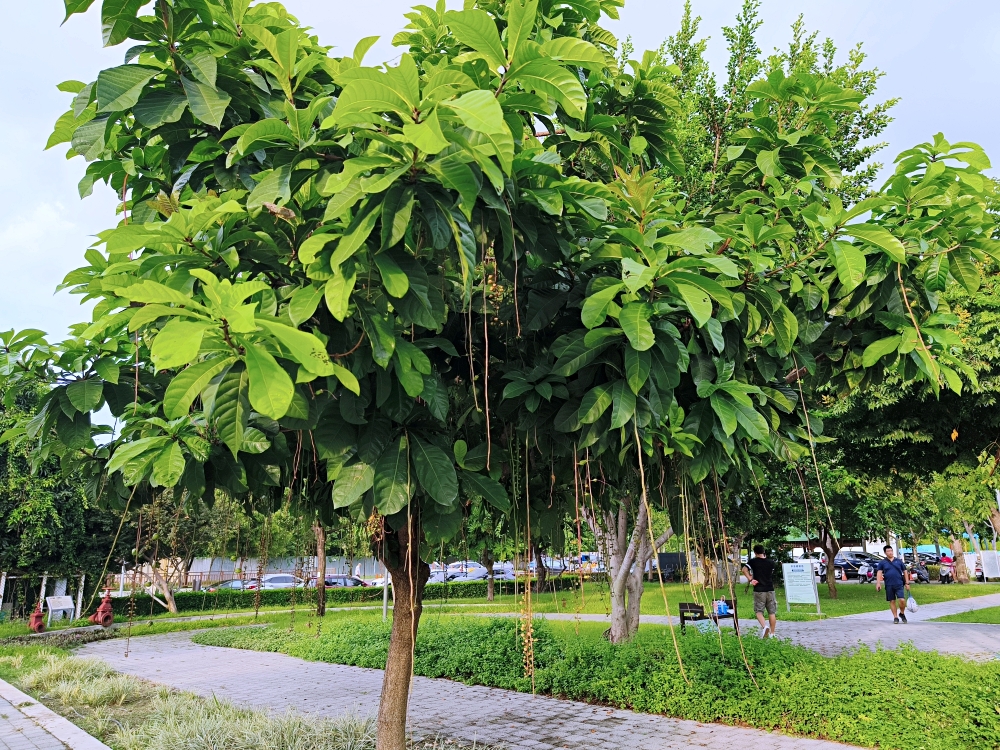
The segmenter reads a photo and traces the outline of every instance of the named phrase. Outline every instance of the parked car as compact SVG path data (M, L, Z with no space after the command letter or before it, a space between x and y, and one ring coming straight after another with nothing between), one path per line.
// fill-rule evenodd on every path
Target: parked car
M480 567L471 569L463 573L455 573L450 575L449 580L453 582L464 581L473 581L484 580L489 577L489 571L487 568L480 566Z
M814 575L819 575L823 562L823 556L819 553L805 553L795 559L795 563L806 564L812 564Z
M248 588L248 582L241 579L234 579L212 584L203 590L209 592L239 590L244 590Z
M447 567L448 573L467 573L473 570L480 569L485 570L485 567L479 562L468 560L451 562Z
M304 586L304 581L296 576L289 574L282 574L268 574L261 577L260 584L262 590L275 590L297 588ZM256 590L258 583L257 579L246 581L246 588L250 590Z
M349 575L333 575L329 575L324 578L326 588L355 587L363 587L367 585L363 580L355 576ZM315 588L317 584L317 578L311 577L306 585L310 588Z

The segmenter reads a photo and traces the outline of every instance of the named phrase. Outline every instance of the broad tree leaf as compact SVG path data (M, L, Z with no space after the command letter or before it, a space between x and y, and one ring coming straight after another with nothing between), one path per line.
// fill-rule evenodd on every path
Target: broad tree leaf
M627 381L634 394L638 394L640 390L647 380L651 366L651 357L648 351L637 351L630 346L625 348L624 356L625 372Z
M212 402L212 413L220 439L228 446L235 457L242 446L245 432L248 427L250 408L248 396L248 373L243 361L238 361L223 375L215 390Z
M458 480L453 463L443 450L434 445L414 437L412 441L413 464L421 487L438 504L447 507L452 507L458 499Z
M127 39L132 26L141 7L147 4L148 0L103 0L101 17L104 45L107 47L119 44Z
M587 106L587 98L579 79L562 65L550 60L540 59L531 61L511 71L510 76L518 81L524 88L555 99L572 118L581 119Z
M333 374L333 367L329 356L322 342L313 334L278 323L262 319L257 319L257 324L273 335L290 353L296 362L302 365L308 371L318 376L327 376Z
M123 469L125 465L146 453L156 454L171 441L169 437L163 436L142 438L126 443L117 446L106 466L106 471L111 474Z
M505 489L498 482L487 476L470 471L462 470L461 475L462 488L465 495L472 494L481 497L498 510L505 513L509 512L511 508L509 498Z
M882 357L896 352L902 339L901 335L895 335L874 342L866 347L862 356L862 365L866 368L870 368Z
M103 381L97 377L75 381L67 386L66 395L72 405L80 412L89 412L95 409L101 401L103 394Z
M98 113L111 112L118 112L130 109L138 102L140 95L148 81L162 71L156 68L137 65L124 65L103 70L98 75L96 87L97 109Z
M472 130L486 134L496 134L508 132L502 109L493 92L485 90L475 90L462 95L456 99L447 101L446 105L458 114L463 123Z
M713 307L711 298L703 288L683 282L672 282L679 295L695 320L697 327L704 327L712 315Z
M866 269L866 262L864 254L853 246L847 243L832 241L832 253L839 280L844 288L845 293L852 291L864 281Z
M402 240L411 221L412 210L415 202L413 186L396 183L388 191L382 203L381 212L381 246L383 250L393 247ZM393 295L399 297L403 295Z
M185 469L185 459L183 451L179 443L171 440L168 445L161 449L153 461L150 482L154 487L172 487L180 481Z
M929 259L924 272L924 284L927 291L938 292L944 291L947 287L949 279L950 264L948 258L948 253L937 253Z
M354 505L364 494L373 487L375 471L373 467L365 463L359 463L343 468L334 484L332 492L333 507L338 509Z
M235 361L235 357L230 356L203 361L186 368L172 378L165 392L163 402L163 410L167 419L176 419L187 414L193 402L205 389L212 380Z
M310 319L314 314L324 294L324 287L311 285L297 288L293 293L288 308L289 317L296 326Z
M249 398L251 406L257 411L273 419L278 419L286 414L294 393L294 384L286 372L263 346L255 344L246 347L245 358L249 380Z
M385 289L392 297L403 298L409 289L409 281L407 276L388 253L381 253L374 256L374 261L378 268Z
M153 91L143 96L133 108L133 113L140 124L149 128L157 128L164 124L173 123L180 119L188 105L187 97L179 93L166 91Z
M608 309L619 292L626 287L623 283L615 283L588 295L584 303L581 313L581 319L586 328L594 328L603 324L607 316Z
M212 324L210 323L173 318L157 333L151 348L151 357L158 370L179 368L193 361L198 355L205 332Z
M485 11L476 9L459 11L449 11L445 13L445 21L459 41L475 50L486 60L492 72L496 73L498 69L507 65L507 56L500 39L495 22Z
M356 395L360 395L360 383L352 372L346 368L340 365L334 363L332 366L332 373L343 386Z
M611 384L605 383L593 388L584 396L578 411L579 419L582 424L590 424L597 421L611 405L613 400Z
M198 119L207 124L217 128L221 126L222 120L231 100L230 95L223 91L207 85L198 81L193 81L181 75L181 80L192 114Z
M963 248L949 253L949 266L951 274L968 293L973 294L977 291L981 284L981 276L968 250Z
M588 42L573 36L562 36L550 40L541 44L541 51L543 55L571 65L583 67L592 70L600 70L608 65L608 61L597 47Z
M405 436L401 436L396 443L389 445L375 463L374 488L375 504L381 514L391 515L404 509L413 495L414 484L410 472L407 441Z
M404 124L403 133L406 139L422 152L428 154L436 154L448 147L449 142L443 134L437 112L437 106L424 116L422 123L416 123L409 122Z
M612 401L613 399L611 426L614 430L623 427L631 419L635 412L636 406L636 396L625 381L619 380L614 385L612 389Z
M880 248L896 263L905 263L906 257L905 248L901 241L895 237L883 227L870 224L860 224L858 225L850 225L844 228L844 233L862 241Z
M629 340L632 347L638 351L645 351L651 348L655 342L655 336L649 320L653 312L652 306L644 302L630 302L623 307L619 317L619 323Z

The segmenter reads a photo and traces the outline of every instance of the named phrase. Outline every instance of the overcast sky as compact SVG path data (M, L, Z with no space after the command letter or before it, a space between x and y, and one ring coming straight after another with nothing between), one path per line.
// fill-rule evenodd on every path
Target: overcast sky
M69 96L56 91L56 84L66 79L93 80L100 69L120 64L128 44L102 50L96 9L61 26L62 2L47 0L40 3L6 3L6 39L0 50L0 70L5 70L6 102L0 114L0 329L37 327L61 337L70 323L90 318L74 296L52 293L67 271L83 264L83 253L97 231L115 225L115 198L109 189L98 185L93 196L81 201L75 188L86 167L82 159L65 160L65 145L42 151L55 119L68 108ZM890 162L895 153L942 131L950 141L978 141L1000 164L1000 136L997 131L997 72L1000 68L1000 3L977 0L763 0L761 46L767 52L788 42L790 25L801 12L808 27L834 39L842 52L862 41L872 64L884 71L879 97L902 97L885 137L891 144L883 159ZM397 56L390 38L406 24L403 14L416 0L286 0L286 7L304 23L313 27L324 43L336 45L340 53L349 54L359 38L375 34L383 37L365 59L369 65ZM637 50L656 47L677 28L682 8L681 0L628 0L620 21L608 25L621 40L631 34ZM720 73L727 58L720 27L733 21L741 0L695 0L695 12L702 17L701 34L709 38L709 58ZM448 0L449 6L459 8L462 0Z

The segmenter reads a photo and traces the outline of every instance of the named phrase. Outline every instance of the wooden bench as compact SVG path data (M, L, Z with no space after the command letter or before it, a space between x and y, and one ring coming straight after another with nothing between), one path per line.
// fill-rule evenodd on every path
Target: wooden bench
M722 600L726 602L729 608L729 613L720 615L711 612L706 614L704 606L693 603L680 603L679 608L680 622L682 634L686 632L686 622L689 621L693 622L697 621L712 620L718 627L720 619L731 619L738 636L739 634L739 624L736 603L736 601Z

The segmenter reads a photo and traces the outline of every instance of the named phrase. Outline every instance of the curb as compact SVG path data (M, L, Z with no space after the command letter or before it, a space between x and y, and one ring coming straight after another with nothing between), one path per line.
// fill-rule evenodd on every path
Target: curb
M12 704L19 712L71 750L111 750L108 746L93 737L80 728L34 699L3 680L0 680L0 697Z

